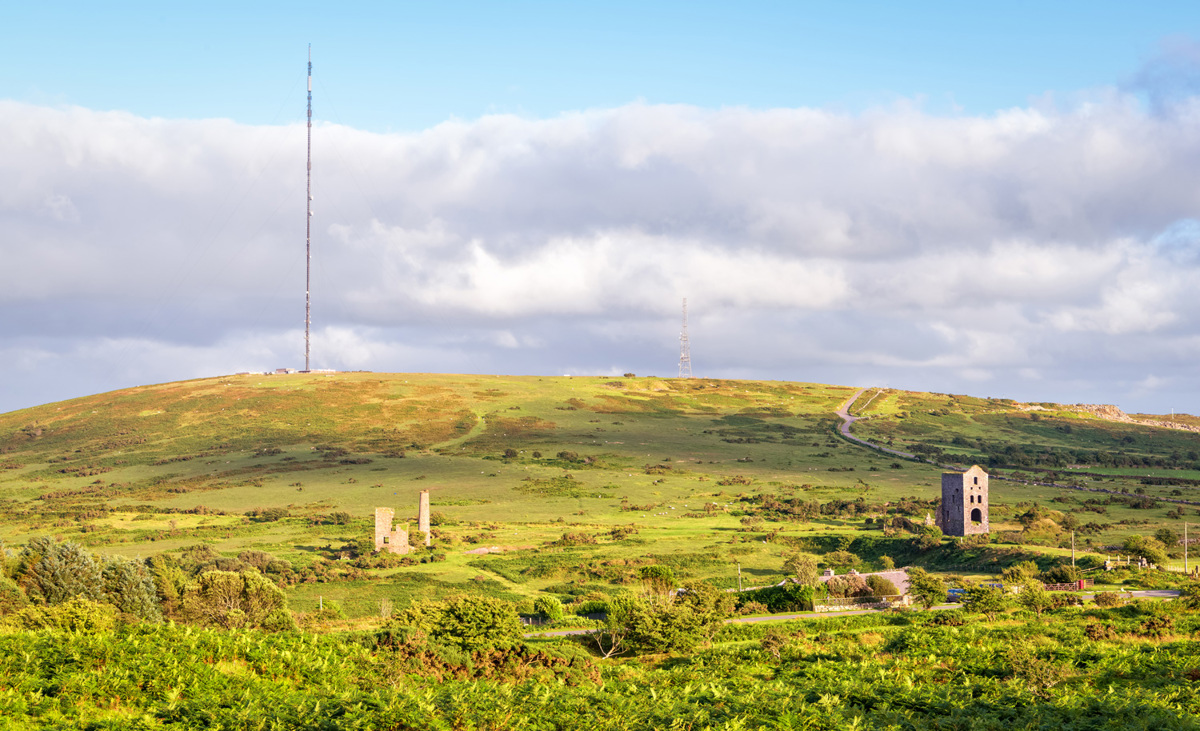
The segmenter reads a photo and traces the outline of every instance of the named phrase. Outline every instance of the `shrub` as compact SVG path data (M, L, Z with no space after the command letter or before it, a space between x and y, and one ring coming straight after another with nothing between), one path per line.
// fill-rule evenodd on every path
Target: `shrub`
M1119 635L1111 624L1093 623L1089 623L1085 629L1085 636L1089 639L1095 641L1114 639Z
M705 637L708 622L707 618L686 605L652 601L625 593L611 599L605 630L597 634L595 638L602 651L612 655L628 651L637 654L664 652L687 652L695 648Z
M266 628L270 617L272 624L278 625L277 612L287 610L286 596L277 586L257 572L243 572L209 571L201 574L184 591L181 601L183 615L187 619L203 625L227 628L248 627Z
M244 513L255 522L274 522L280 520L289 516L289 511L284 508L255 508Z
M1082 576L1082 572L1068 564L1057 564L1042 575L1042 579L1047 583L1056 584L1061 584L1077 582Z
M25 607L28 603L28 599L17 584L11 579L0 573L0 616L4 616L18 611Z
M75 597L53 606L28 606L12 616L10 621L18 627L29 630L46 629L68 632L94 633L111 631L116 625L118 610L110 605L92 601L79 597Z
M856 575L844 575L829 578L825 583L829 596L837 598L843 598L869 596L872 592L864 578Z
M663 595L675 588L675 578L672 570L669 566L655 565L641 567L639 576L648 592Z
M1018 603L1025 608L1034 612L1040 616L1046 610L1053 606L1053 600L1051 596L1039 582L1030 579L1025 584L1017 598Z
M1122 605L1124 601L1121 595L1116 592L1099 592L1094 595L1094 602L1099 607L1114 607Z
M305 621L310 622L319 623L339 620L347 618L340 603L334 600L326 601L322 599L317 610L305 615Z
M388 626L409 628L424 633L437 641L453 645L465 651L470 651L494 648L502 649L521 645L522 626L515 608L511 603L491 597L459 596L440 602L428 602L415 605L400 613Z
M538 597L534 602L534 610L539 614L546 617L552 621L557 622L563 620L564 616L564 611L561 601L556 597L548 595Z
M1183 608L1190 610L1200 609L1200 582L1191 582L1181 588L1181 593L1178 601Z
M871 591L871 594L875 596L894 596L899 595L899 591L893 582L884 577L876 575L871 575L866 578L867 585Z
M994 587L982 586L971 586L964 591L963 600L964 609L969 612L984 614L990 619L994 619L996 615L1006 608L1007 600L1002 591Z
M1024 584L1031 579L1036 578L1039 574L1039 569L1037 565L1034 561L1021 561L1010 566L1002 571L1002 578L1005 583Z

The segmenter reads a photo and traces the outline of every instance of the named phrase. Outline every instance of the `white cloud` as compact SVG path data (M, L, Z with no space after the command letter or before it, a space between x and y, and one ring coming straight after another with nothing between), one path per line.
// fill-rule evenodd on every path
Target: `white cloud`
M979 382L1020 395L1031 385L1065 402L1090 389L1132 394L1151 364L1164 379L1189 370L1200 349L1200 318L1192 316L1189 297L1200 282L1200 243L1194 223L1200 210L1200 105L1174 104L1171 114L1145 113L1129 97L1110 90L1065 111L1049 104L979 117L935 117L907 104L854 116L809 109L705 109L637 104L534 121L505 115L442 124L414 135L380 135L323 123L314 129L314 366L344 368L505 372L672 372L677 352L679 301L689 297L697 372L850 381L887 372L891 384L946 390ZM53 362L68 374L86 362L105 384L295 364L302 354L304 127L251 127L224 120L179 121L0 101L0 347L37 394L48 393ZM0 408L33 403L14 393ZM1104 372L1078 379L1102 358Z

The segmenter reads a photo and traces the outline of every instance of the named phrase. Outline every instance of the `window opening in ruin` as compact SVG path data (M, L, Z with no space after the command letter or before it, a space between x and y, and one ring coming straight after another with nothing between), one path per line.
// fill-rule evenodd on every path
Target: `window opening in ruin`
M976 508L971 511L971 521L974 523L982 523L982 511L978 508Z

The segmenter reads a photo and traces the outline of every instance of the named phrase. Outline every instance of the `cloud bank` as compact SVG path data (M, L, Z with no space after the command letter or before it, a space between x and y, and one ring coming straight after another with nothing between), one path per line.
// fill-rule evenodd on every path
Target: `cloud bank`
M323 123L314 127L314 367L400 371L673 375L677 365L680 301L687 296L695 374L867 384L1038 400L1116 402L1130 410L1200 411L1193 374L1200 350L1200 321L1191 307L1200 278L1200 101L1185 95L1145 107L1129 92L1110 90L1065 108L1049 103L978 117L932 116L909 104L850 116L816 109L719 109L635 104L535 120L506 116L447 122L417 134L375 134ZM179 121L0 101L0 353L7 371L0 411L138 383L303 364L305 127L253 127L222 120Z

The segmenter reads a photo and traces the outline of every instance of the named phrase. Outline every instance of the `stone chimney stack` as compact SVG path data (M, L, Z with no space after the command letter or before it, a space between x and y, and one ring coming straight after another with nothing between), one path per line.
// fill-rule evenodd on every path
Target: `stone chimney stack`
M428 490L421 490L419 498L418 529L425 533L425 546L431 545L430 528L430 500Z

